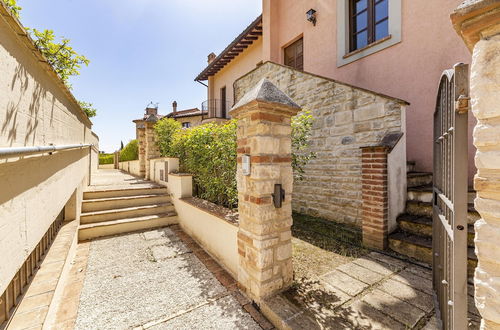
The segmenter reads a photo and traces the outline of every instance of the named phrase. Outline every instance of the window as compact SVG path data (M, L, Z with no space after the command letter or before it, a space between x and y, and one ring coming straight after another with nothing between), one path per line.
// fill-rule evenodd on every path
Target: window
M303 39L301 38L290 45L284 49L284 64L298 70L303 70Z
M191 126L190 122L183 122L182 125L183 128L190 128Z
M220 117L218 118L226 118L226 116L227 108L226 110L227 105L226 92L226 88L225 86L220 89L220 92L221 105L220 110Z
M349 26L350 46L350 51L354 51L363 48L376 41L389 36L389 0L349 0L350 10L350 22Z

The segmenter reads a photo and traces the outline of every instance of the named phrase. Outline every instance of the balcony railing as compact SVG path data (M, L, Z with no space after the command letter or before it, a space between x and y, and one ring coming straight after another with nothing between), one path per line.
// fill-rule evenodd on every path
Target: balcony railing
M202 120L215 118L224 119L229 119L228 113L231 108L231 102L226 101L219 99L210 99L202 102Z

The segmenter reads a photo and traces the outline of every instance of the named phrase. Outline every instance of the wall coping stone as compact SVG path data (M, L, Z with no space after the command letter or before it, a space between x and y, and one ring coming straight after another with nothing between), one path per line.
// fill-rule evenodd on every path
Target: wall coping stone
M267 61L243 75L234 81L233 86L235 86L238 81L247 76L252 74L259 69L262 70L263 67L267 65L274 65L291 70L297 71L297 73L307 75L318 78L324 79L329 81L335 83L348 87L361 91L392 100L402 105L407 106L411 104L407 101L381 93L376 92L368 89L363 88L327 77L312 73L311 72L295 70L294 68L277 63L271 61Z
M390 132L392 133L388 133L381 139L380 143L371 145L361 146L360 149L371 148L384 147L388 149L389 150L386 151L391 152L392 150L397 144L404 134L403 132Z
M195 197L186 197L178 199L195 207L232 225L238 227L239 219L238 212L229 209L206 200Z

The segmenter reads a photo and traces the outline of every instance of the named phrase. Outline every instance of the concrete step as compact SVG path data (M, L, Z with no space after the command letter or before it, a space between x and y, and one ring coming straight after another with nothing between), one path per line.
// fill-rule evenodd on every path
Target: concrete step
M429 202L424 202L414 201L408 200L406 204L406 213L411 215L424 217L428 217L432 218L432 204ZM479 214L474 208L473 204L468 204L468 208L467 219L468 224L472 224L480 218Z
M432 178L432 173L424 172L408 172L407 175L407 186L410 187L415 187L427 185L432 184L433 176Z
M389 235L389 248L394 251L401 254L425 263L432 264L432 238L419 236L402 232L397 232ZM477 265L477 259L473 248L469 247L468 250L468 270L467 268L468 277L473 277L475 268Z
M410 172L415 172L416 166L416 162L414 161L407 161L407 173Z
M82 212L87 212L107 210L113 209L156 204L170 202L170 196L163 194L152 194L150 195L144 195L128 196L107 198L103 198L84 200L82 203Z
M432 185L423 185L425 186L411 187L408 188L408 192L407 199L413 201L417 201L430 203L432 200L433 195L432 192ZM476 195L475 191L469 191L468 194L468 203L473 205Z
M428 217L423 217L415 216L407 214L402 214L404 215L399 216L397 220L400 229L404 232L415 235L431 238L432 236L432 218ZM475 234L473 225L468 225L468 234L467 238L468 246L474 247L474 236Z
M87 191L83 193L83 199L85 200L105 198L121 197L128 196L146 195L153 194L168 194L168 190L166 187L156 186L152 186L148 187L128 188L114 189L109 189L93 191Z
M178 218L175 212L131 218L121 219L90 224L80 225L78 233L78 237L79 241L89 240L94 238L114 235L148 229L163 227L169 225L178 223Z
M159 214L174 211L174 205L170 202L165 203L155 204L148 205L120 208L106 210L100 211L95 211L81 214L80 221L81 224L87 224L126 218L139 217L149 215Z

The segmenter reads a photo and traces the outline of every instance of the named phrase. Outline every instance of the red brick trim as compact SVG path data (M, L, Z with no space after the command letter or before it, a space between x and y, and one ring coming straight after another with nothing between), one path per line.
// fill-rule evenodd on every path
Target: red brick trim
M362 223L363 243L366 247L384 250L387 246L388 222L388 194L387 165L388 147L362 147L362 198L363 202L362 213Z

